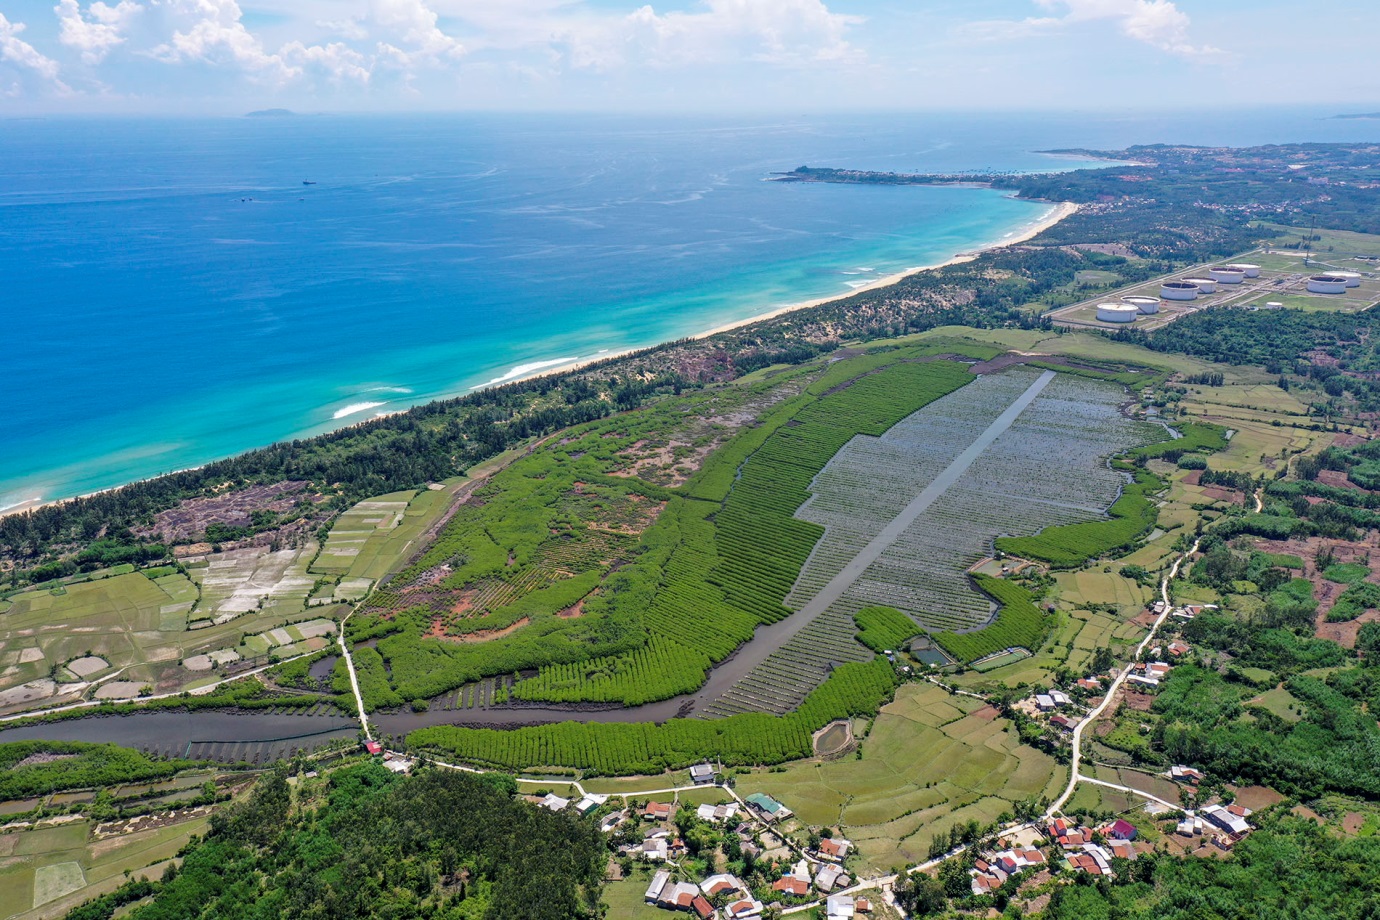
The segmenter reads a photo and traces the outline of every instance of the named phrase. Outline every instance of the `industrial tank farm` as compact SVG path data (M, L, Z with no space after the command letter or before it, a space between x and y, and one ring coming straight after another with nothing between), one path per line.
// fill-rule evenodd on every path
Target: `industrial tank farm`
M1196 284L1188 281L1169 281L1161 285L1160 292L1160 298L1164 300L1179 301L1192 301L1197 299L1200 289Z
M1096 312L1097 319L1106 322L1125 324L1134 322L1141 313L1135 304L1119 303L1105 303L1098 305Z
M1191 313L1218 308L1320 310L1354 313L1380 307L1380 272L1376 271L1377 258L1329 251L1325 255L1295 250L1269 248L1243 253L1232 259L1179 269L1173 273L1145 279L1117 288L1091 288L1095 293L1080 302L1041 311L1041 315L1061 327L1098 329L1104 332L1130 328L1150 332ZM1119 303L1122 307L1135 306L1138 315L1114 307Z
M1323 294L1344 294L1348 286L1348 278L1334 275L1316 275L1309 278L1307 282L1307 290L1312 293Z

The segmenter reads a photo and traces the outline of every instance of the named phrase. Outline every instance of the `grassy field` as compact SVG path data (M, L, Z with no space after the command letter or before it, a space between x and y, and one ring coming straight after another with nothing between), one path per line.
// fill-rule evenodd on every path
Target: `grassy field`
M206 832L207 820L199 818L168 826L96 839L90 822L76 821L62 825L0 834L0 920L33 920L64 916L70 909L86 899L114 890L124 883L126 871L137 877L159 878L165 866L192 835Z
M898 864L919 862L926 858L931 837L973 817L988 823L1020 800L1042 797L1059 786L1068 774L1047 755L1020 744L1007 721L972 712L982 704L968 697L953 696L928 683L904 684L894 702L883 708L861 748L861 759L848 758L831 762L807 761L789 765L779 772L755 772L737 779L739 794L763 791L784 802L805 824L841 827L843 834L856 843L867 867L880 871Z

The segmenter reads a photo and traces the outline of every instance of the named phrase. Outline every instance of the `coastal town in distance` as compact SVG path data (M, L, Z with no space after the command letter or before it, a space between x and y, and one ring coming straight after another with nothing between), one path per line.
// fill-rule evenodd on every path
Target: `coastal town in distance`
M786 116L770 79L762 91L775 118L683 115L667 99L715 99L720 76L798 74L833 114L873 84L887 101L909 86L877 4L782 0L769 26L718 1L665 10L519 4L502 16L402 0L331 26L275 3L210 13L132 3L32 5L0 18L0 170L16 177L0 194L0 264L12 275L20 373L130 382L119 403L82 382L64 409L32 390L0 441L0 920L583 920L1372 918L1380 908L1380 417L1380 129L1380 83L1346 58L1329 65L1355 84L1306 119L1263 110L1224 125L1164 120L1142 91L1152 72L1108 71L1139 115L1070 116L1053 132L1008 113ZM1189 62L1198 77L1166 76L1165 93L1241 92L1197 2L1087 4L1002 2L1004 19L951 22L935 49L995 44L1023 55L1095 34L1148 58ZM441 74L488 82L495 105L455 102ZM147 175L115 182L93 159L104 148L116 163L147 161ZM579 93L595 92L616 116L580 115ZM529 51L559 32L541 81ZM168 367L132 369L144 347L167 355ZM187 73L187 87L150 80L147 69ZM456 370L482 339L492 363ZM1045 74L1062 112L1082 102ZM145 378L186 372L186 391Z

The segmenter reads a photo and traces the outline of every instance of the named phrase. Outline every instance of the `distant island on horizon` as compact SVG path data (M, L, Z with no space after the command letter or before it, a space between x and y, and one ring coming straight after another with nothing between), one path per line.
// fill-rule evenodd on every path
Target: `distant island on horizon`
M1380 112L1372 112L1370 113L1358 113L1340 114L1333 116L1333 120L1380 120Z
M257 110L246 113L244 117L249 118L276 117L295 117L299 114L291 110L283 108L271 108L267 109Z

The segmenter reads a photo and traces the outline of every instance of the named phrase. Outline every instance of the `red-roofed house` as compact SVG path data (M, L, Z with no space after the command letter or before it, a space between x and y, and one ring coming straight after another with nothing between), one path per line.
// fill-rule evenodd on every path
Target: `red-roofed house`
M382 744L379 742L370 740L365 743L365 748L368 753L372 755L377 755L383 753L384 749Z
M821 841L818 850L823 858L836 861L841 861L846 858L852 846L850 841L840 838L826 838Z
M808 895L810 891L810 884L808 880L789 875L775 881L772 886L774 890L787 894L801 896Z
M1129 841L1136 839L1138 831L1133 825L1123 819L1118 819L1109 825L1105 830L1106 837Z
M642 812L643 817L658 820L664 820L670 818L672 811L672 805L668 803L649 802Z
M714 909L710 903L702 896L697 896L691 902L691 909L703 920L708 920L714 915Z

